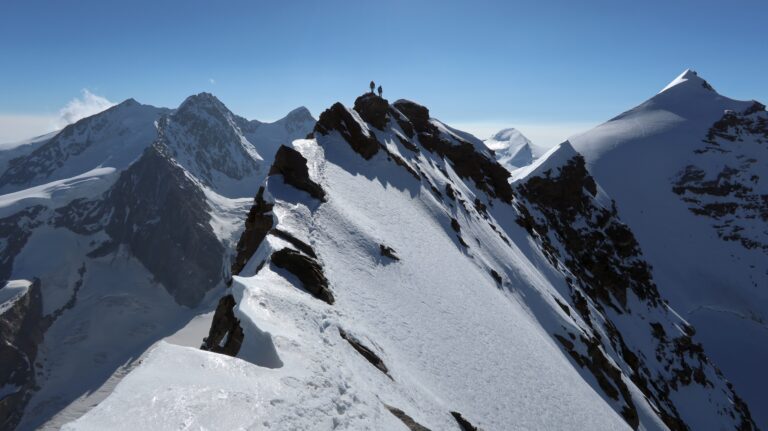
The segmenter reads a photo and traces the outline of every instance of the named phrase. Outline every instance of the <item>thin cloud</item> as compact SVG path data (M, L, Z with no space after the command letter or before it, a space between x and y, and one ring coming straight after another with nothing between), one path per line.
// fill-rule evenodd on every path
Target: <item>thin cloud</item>
M95 94L87 89L83 89L81 96L71 100L56 114L0 114L0 150L9 149L24 143L30 138L45 134L62 128L81 119L98 113L115 105L115 104L104 97Z
M210 83L215 85L216 84L216 80L213 78L209 78L209 81Z
M51 115L24 115L0 114L0 150L4 150L16 147L29 139L55 130L53 124L58 121L58 117Z
M83 118L94 115L107 109L116 104L103 97L95 94L87 89L83 89L81 97L73 99L64 106L59 112L59 117L56 126L58 128L62 128Z

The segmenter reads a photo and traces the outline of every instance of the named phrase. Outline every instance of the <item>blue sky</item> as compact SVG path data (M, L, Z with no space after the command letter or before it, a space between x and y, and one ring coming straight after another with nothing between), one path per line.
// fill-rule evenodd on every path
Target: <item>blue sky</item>
M0 141L55 121L61 109L86 89L115 103L130 97L148 104L175 107L189 94L205 91L214 93L235 112L248 118L273 121L299 105L307 106L316 116L335 101L351 104L372 79L383 84L385 97L414 99L428 106L435 117L481 135L503 125L518 126L535 140L560 140L571 133L603 121L653 95L686 68L694 68L722 93L737 98L767 100L765 33L768 3L764 1L532 1L315 1L90 1L4 1L0 1Z

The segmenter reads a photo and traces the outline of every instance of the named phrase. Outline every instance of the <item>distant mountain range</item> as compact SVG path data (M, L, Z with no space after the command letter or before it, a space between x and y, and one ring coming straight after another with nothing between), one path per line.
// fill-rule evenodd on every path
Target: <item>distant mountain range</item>
M206 306L205 296L221 288L228 275L229 261L252 200L253 188L265 178L277 144L307 135L316 122L304 107L273 123L250 122L233 114L216 97L205 93L189 97L175 110L142 105L132 99L69 126L52 136L0 153L0 161L5 167L0 177L0 229L0 278L6 280L26 279L32 282L11 296L0 324L8 342L0 348L0 395L0 428L33 429L58 416L49 427L79 416L108 392L111 376L131 368L144 350L163 336L171 334Z
M0 273L6 282L0 295L0 407L1 428L89 430L184 429L495 430L519 429L754 430L768 425L768 401L762 392L768 355L768 177L768 113L761 103L729 100L693 71L686 71L646 103L542 153L516 129L504 129L485 142L433 118L428 108L406 99L392 102L368 92L350 107L336 102L315 121L304 107L271 124L238 118L210 93L191 96L175 110L146 106L130 100L24 146L0 152Z

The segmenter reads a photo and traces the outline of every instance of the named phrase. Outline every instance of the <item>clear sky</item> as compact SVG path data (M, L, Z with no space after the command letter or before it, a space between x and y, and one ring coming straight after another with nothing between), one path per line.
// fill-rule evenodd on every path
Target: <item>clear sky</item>
M764 0L714 1L631 1L625 0L497 1L357 0L208 1L0 0L0 142L46 130L61 122L60 111L75 98L95 99L83 89L116 103L132 96L143 103L175 108L189 94L205 91L213 92L236 113L250 119L273 120L303 104L316 116L335 101L351 104L372 78L383 85L387 99L408 98L429 106L433 116L484 137L497 127L516 126L538 143L549 144L610 118L653 95L686 68L694 68L720 92L734 98L768 100L766 24L768 20L768 3Z

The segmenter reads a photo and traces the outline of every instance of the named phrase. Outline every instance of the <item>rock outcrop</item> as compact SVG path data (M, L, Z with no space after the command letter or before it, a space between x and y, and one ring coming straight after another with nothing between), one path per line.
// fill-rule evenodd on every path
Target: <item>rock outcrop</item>
M270 258L272 263L277 267L286 270L295 276L301 281L303 288L317 298L331 305L334 303L334 297L329 287L329 284L317 259L299 252L290 248L284 248L273 253Z
M204 339L201 349L231 356L236 356L240 350L243 341L244 335L240 322L235 315L233 310L236 303L234 298L230 293L221 298L214 313L214 317L212 323L208 336Z
M39 347L50 321L44 317L40 281L36 280L29 284L25 292L13 300L13 304L5 308L6 304L0 303L0 371L0 388L2 392L0 399L0 429L14 429L22 417L23 409L36 387L36 372L35 365Z
M275 155L275 159L269 171L269 176L282 175L284 182L300 190L307 192L313 197L321 201L325 201L325 193L319 185L310 179L307 166L307 160L297 151L286 146L281 146Z

